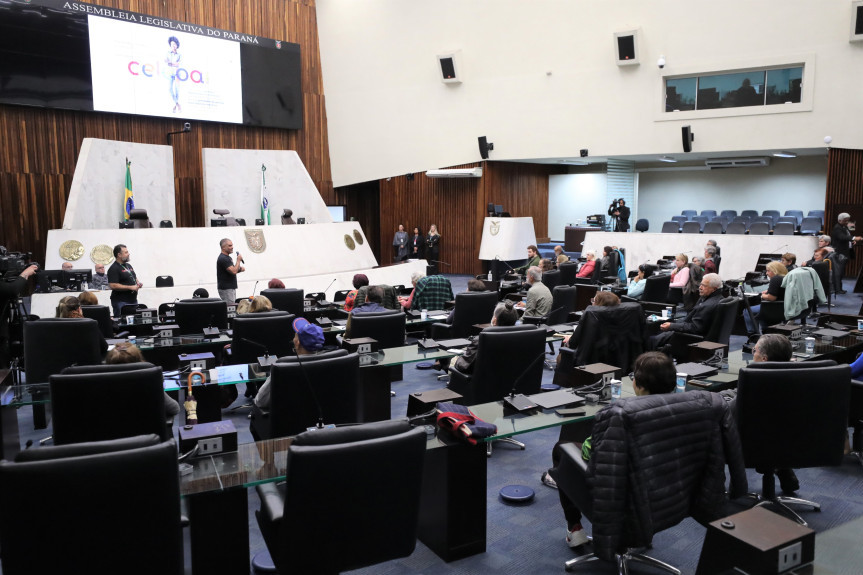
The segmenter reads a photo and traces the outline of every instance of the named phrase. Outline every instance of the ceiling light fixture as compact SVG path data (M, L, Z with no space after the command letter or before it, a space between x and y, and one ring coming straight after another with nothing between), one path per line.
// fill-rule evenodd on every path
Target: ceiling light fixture
M796 158L798 154L791 152L785 151L781 151L771 154L775 157L782 158Z
M581 160L569 159L563 159L558 161L560 162L558 163L577 166L585 166L590 165L590 162Z
M669 163L675 163L678 161L672 157L668 156L661 156L658 161Z

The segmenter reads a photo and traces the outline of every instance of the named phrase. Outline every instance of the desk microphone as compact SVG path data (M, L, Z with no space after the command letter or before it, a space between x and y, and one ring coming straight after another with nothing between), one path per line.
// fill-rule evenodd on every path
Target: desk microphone
M427 261L435 263L439 263L448 266L449 266L452 264L438 260L427 260Z
M322 407L312 386L304 365L300 358L301 354L297 353L296 358L296 362L299 366L308 390L317 410L318 418L317 422L314 427L319 430L325 428Z
M251 296L250 299L254 299L257 287L257 286L260 280L256 280L256 281L253 287L253 291Z
M269 367L276 362L276 357L269 354L267 346L259 342L246 338L242 337L238 340L253 347L263 350L264 355L256 358L261 366L262 367Z
M516 393L518 385L521 381L536 364L540 359L544 359L545 355L545 350L543 349L542 353L536 357L529 363L527 367L514 381L509 395L503 398L505 403L518 411L524 411L538 407L535 403L529 399L525 395Z
M773 250L769 253L781 253L780 250L783 250L788 247L788 244L786 244L782 246Z
M334 278L327 287L327 288L324 289L323 292L326 299L326 293L329 288L336 282L337 278Z

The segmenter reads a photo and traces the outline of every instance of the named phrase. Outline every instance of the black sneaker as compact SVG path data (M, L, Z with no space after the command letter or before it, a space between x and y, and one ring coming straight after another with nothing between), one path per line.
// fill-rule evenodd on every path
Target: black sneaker
M799 482L793 469L777 469L775 473L779 480L782 491L786 493L792 493L799 490Z

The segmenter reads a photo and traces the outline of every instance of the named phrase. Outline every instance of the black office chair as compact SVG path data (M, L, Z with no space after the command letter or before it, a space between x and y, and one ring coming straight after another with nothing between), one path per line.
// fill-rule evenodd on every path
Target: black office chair
M270 405L268 411L253 407L251 417L250 430L256 440L295 435L315 425L323 418L322 424L345 424L361 422L363 418L362 408L363 396L360 380L358 354L349 354L345 349L311 355L282 357L271 367L270 382Z
M65 368L62 373L50 376L50 383L53 417L53 436L55 445L109 440L153 433L159 436L163 441L172 438L166 416L162 368L143 362L127 364L79 366Z
M47 383L51 375L60 373L63 369L72 365L89 365L98 364L102 362L101 343L101 336L99 325L95 320L87 318L48 318L24 322L24 350L25 374L27 383Z
M360 338L364 337L376 339L380 348L389 348L403 346L405 341L405 333L406 315L400 311L391 310L391 311L352 314L350 320L350 328L346 333L346 337L353 338Z
M640 304L626 302L613 307L591 306L584 311L578 325L569 342L569 347L560 346L560 361L556 369L554 384L570 387L573 385L573 371L576 367L594 363L605 363L620 368L616 376L621 377L630 371L636 358L645 350L645 317Z
M449 388L463 396L464 405L471 405L499 400L512 392L529 395L540 392L543 366L546 330L529 325L502 327L488 327L479 334L478 348L471 375L460 371L453 365L450 369L451 378ZM500 439L524 449L524 444L511 438ZM487 442L487 453L491 456L492 442Z
M129 213L129 218L133 225L134 229L143 228L152 228L146 209L132 209Z
M552 290L553 301L552 302L552 308L544 323L548 325L554 325L563 324L572 321L569 315L575 311L577 288L573 286L559 285Z
M818 503L796 498L776 495L774 470L841 465L843 459L847 430L851 384L850 365L838 365L830 360L808 362L771 362L751 363L738 371L738 391L735 404L744 460L747 468L754 468L763 475L761 496L755 496L760 505L774 505L801 524L807 523L787 505L799 504L821 509Z
M175 308L175 302L167 302L159 305L158 312L159 318L164 318L164 322L169 323L174 323L176 315Z
M257 488L262 505L256 516L261 532L274 563L280 573L338 573L410 555L415 548L419 521L420 497L427 437L421 429L411 427L407 420L395 420L352 427L306 432L296 437L288 449L286 466L291 470L283 484L264 484ZM332 538L333 525L350 525L353 535L349 538Z
M347 296L352 290L337 290L334 295L333 301L340 303L345 301Z
M172 276L168 275L169 276L157 276L156 278L155 285L157 288L162 287L174 287L174 281Z
M175 303L175 317L181 334L197 334L207 327L214 327L222 330L227 329L227 306L223 300L216 298L196 298L181 300Z
M170 220L161 220L160 223L159 227L162 228L173 228L174 226L172 221Z
M114 337L113 323L111 317L111 310L108 306L100 305L82 305L80 307L83 317L97 321L101 335L107 339Z
M22 450L15 462L0 461L0 507L0 541L3 575L65 573L111 573L126 565L126 570L181 575L184 571L177 448L173 440L160 443L157 435L151 435L109 441Z
M431 325L431 338L436 339L446 339L467 337L475 333L474 325L490 323L495 308L498 303L498 293L490 292L465 292L456 294L455 305L452 324L436 323Z
M641 298L642 301L649 302L663 303L667 302L671 278L669 274L662 274L660 275L653 275L647 278L644 291Z
M292 343L294 336L293 322L296 316L287 312L278 310L267 312L242 314L234 318L232 322L232 332L231 355L230 364L248 364L257 362L257 358L264 355L279 357L293 353L293 347Z
M120 318L124 318L128 316L134 316L139 309L146 309L146 305L142 303L136 304L125 304L121 306Z
M649 220L642 218L637 220L635 227L637 232L645 232L649 230Z
M740 452L740 443L728 406L717 394L700 390L679 394L661 394L617 400L597 415L593 429L593 453L588 463L582 458L581 447L573 443L561 444L561 460L550 472L560 491L574 503L592 523L593 552L567 561L566 570L596 559L617 562L620 573L629 573L628 562L635 561L679 574L679 570L641 552L649 548L656 533L670 528L690 516L703 523L726 516L725 467L727 462L731 477L730 497L738 497L747 490L746 476ZM656 454L655 445L663 444L662 453L674 453L674 461Z
M304 309L304 290L295 288L285 288L281 289L266 289L261 291L261 295L267 297L272 303L273 309L287 312L293 314L298 317L302 316Z
M560 285L572 285L574 284L578 268L578 263L574 261L570 261L562 263L557 267L560 272Z
M863 464L863 381L852 380L849 407L849 417L848 426L853 428L851 445L852 452L861 464Z
M561 283L561 275L559 270L550 270L542 273L541 282L550 290L552 290Z

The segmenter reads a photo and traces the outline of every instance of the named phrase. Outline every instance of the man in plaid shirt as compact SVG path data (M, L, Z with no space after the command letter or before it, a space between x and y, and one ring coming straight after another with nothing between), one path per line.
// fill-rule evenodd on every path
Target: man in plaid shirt
M442 310L446 302L454 299L450 281L442 275L425 276L417 281L412 302L411 309L418 310Z

